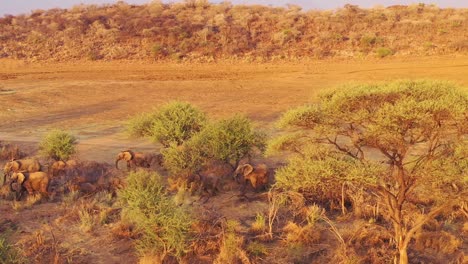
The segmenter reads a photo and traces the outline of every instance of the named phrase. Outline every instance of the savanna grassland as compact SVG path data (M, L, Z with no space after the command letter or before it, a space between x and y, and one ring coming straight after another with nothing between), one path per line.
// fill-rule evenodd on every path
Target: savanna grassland
M142 6L132 6L124 3L108 6L79 6L69 10L38 10L26 15L0 17L0 154L2 167L10 157L38 157L42 163L50 166L52 160L39 152L39 142L53 129L65 130L77 137L76 152L72 157L83 163L79 176L96 175L106 179L105 188L101 181L53 184L50 199L30 197L14 202L4 185L0 202L0 263L330 263L389 263L401 258L393 230L397 226L386 213L385 201L375 202L378 195L368 189L356 188L356 183L343 184L331 191L339 195L324 199L320 194L280 190L288 195L286 203L275 198L274 192L256 191L249 187L244 194L239 183L226 176L217 194L205 193L180 175L172 175L172 170L158 166L128 174L121 163L119 171L113 166L118 151L129 149L150 153L161 153L164 149L185 150L192 145L164 146L156 138L130 136L127 127L128 120L146 112L156 111L171 101L186 102L205 113L209 122L225 121L238 112L249 119L253 130L262 131L267 141L285 134L277 122L285 112L305 104L314 105L320 102L319 95L351 83L377 83L396 80L431 79L453 82L465 96L468 91L468 71L466 9L441 9L429 5L397 6L389 8L363 9L350 5L335 11L302 11L297 7L282 8L233 6L228 4L212 5L202 1L188 1L184 4L163 5L157 2ZM466 263L468 252L467 200L462 198L425 223L409 242L408 255L410 263ZM409 197L404 211L405 223L412 226L439 202L414 195ZM293 154L289 151L264 156L257 151L252 156L252 163L265 163L273 170L285 167ZM445 170L465 180L448 188L457 194L466 194L466 170ZM144 217L142 208L155 210ZM464 153L457 164L466 164ZM415 193L424 194L432 191L417 189ZM152 171L161 174L161 178L151 176ZM204 182L201 177L191 182ZM140 223L151 223L142 228ZM461 138L466 141L466 131Z

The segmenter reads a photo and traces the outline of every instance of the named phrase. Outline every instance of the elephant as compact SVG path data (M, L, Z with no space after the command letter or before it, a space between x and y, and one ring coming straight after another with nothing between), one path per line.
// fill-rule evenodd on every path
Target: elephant
M69 171L76 169L78 165L78 163L76 160L72 160L64 161L60 160L52 163L49 167L49 172L53 177L57 176L60 172Z
M26 171L29 172L36 172L40 171L42 167L38 160L34 159L23 159L21 160L12 160L6 163L4 167L3 185L4 183L5 185L7 175L8 175L12 172Z
M223 162L217 161L211 161L206 165L197 173L191 174L188 178L188 183L191 183L197 181L200 183L200 190L206 192L212 196L216 194L216 193L220 191L220 186L222 179L231 175L233 171L232 167L228 164Z
M239 165L235 171L234 176L237 180L240 173L243 177L242 188L242 194L247 186L247 181L251 181L250 182L252 186L256 191L260 187L264 187L268 184L269 178L269 173L268 168L266 164L260 164L254 167L250 164L243 164Z
M159 156L150 154L146 154L139 152L134 152L130 150L127 150L119 152L116 158L115 163L116 168L118 169L118 162L121 160L125 160L127 163L127 170L130 172L131 168L136 169L137 167L150 168L153 162L156 162L158 156L161 161L162 159L162 155ZM162 164L162 161L158 163Z
M14 172L11 177L10 189L13 190L12 184L16 181L18 184L26 189L29 195L33 195L35 191L41 193L44 197L48 197L49 195L48 189L50 180L48 174L44 172L39 171L37 172ZM17 197L18 200L21 197Z

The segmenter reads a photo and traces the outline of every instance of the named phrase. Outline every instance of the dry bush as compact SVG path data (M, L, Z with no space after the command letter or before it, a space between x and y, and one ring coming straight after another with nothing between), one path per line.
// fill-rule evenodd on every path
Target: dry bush
M216 210L205 210L200 215L199 219L193 222L191 229L191 235L193 238L187 256L183 259L193 261L198 260L201 262L213 263L213 259L219 252L223 235L224 219Z
M321 208L316 205L312 205L304 208L305 216L305 220L306 224L302 226L293 222L289 221L283 229L283 240L286 244L291 243L303 243L304 245L317 243L321 239L321 235L322 227L317 225L317 221L322 218L323 212Z
M4 144L0 144L0 160L4 160L19 159L26 157L26 153L22 152L17 145L8 144L2 145Z
M65 169L58 177L54 177L51 184L52 189L59 193L61 192L65 193L70 192L79 192L85 194L93 194L101 191L105 191L115 194L118 189L122 189L125 185L125 181L120 173L115 171L112 166L106 163L100 163L92 161L83 161L78 163L75 167L69 169Z
M351 258L358 259L365 263L389 263L393 258L392 236L387 230L380 226L366 223L362 221L355 221L354 223L349 225L344 232L343 237L346 242L346 252L341 252L341 254L336 254L343 259L347 259Z
M437 252L445 254L452 254L459 249L463 242L462 240L447 232L443 231L436 232L422 232L416 236L415 241L415 249L422 252Z
M111 230L111 233L115 238L120 239L135 239L139 237L139 233L137 232L136 231L134 225L129 222L124 220L121 220L115 224Z

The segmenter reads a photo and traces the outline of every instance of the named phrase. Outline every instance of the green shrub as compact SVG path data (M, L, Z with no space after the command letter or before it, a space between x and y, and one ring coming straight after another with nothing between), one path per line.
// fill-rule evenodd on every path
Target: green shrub
M159 109L151 113L139 115L129 120L127 127L128 132L133 135L141 137L150 137L155 141L161 143L164 147L168 147L173 143L177 145L180 145L202 129L206 122L206 115L201 111L188 103L174 101L163 106Z
M167 193L161 176L154 172L138 171L139 172L130 173L127 178L127 187L119 191L119 198L125 204L123 212L124 216L134 222L136 228L141 234L136 245L140 256L151 255L158 255L163 259L167 256L181 257L186 249L189 238L188 234L192 221L189 213L182 208L177 206Z
M164 167L170 172L174 175L181 176L182 172L183 174L188 175L198 171L203 165L205 159L203 154L196 144L198 142L188 141L183 146L178 146L175 144L171 144L168 148L161 150L164 158Z
M46 135L40 143L39 148L42 155L55 160L68 160L76 151L75 147L77 143L77 139L72 135L70 133L58 130L53 130Z
M376 49L376 53L379 58L383 58L393 54L393 51L390 49L385 47L381 47Z
M138 115L137 115L127 121L126 127L127 131L131 136L140 137L150 137L152 134L151 130L154 124L154 119L155 121L156 117L155 113L143 113Z
M199 133L193 137L192 141L194 141L196 146L198 146L205 157L209 159L219 160L236 165L239 160L248 155L252 155L256 148L263 152L265 145L265 135L262 133L254 131L251 121L247 118L236 114L234 117L229 118L213 123L209 125Z
M181 146L172 145L163 151L165 167L174 174L178 174L183 171L188 173L195 172L202 167L205 163L216 160L231 164L234 167L240 159L250 154L257 149L263 150L265 145L265 138L264 134L254 131L250 120L242 116L236 116L213 123L209 124L201 131L195 135Z

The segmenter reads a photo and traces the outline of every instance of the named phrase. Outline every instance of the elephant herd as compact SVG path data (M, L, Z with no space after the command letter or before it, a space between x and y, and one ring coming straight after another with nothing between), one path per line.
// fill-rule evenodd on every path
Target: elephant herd
M268 185L270 176L270 172L266 164L259 164L255 166L246 163L238 165L238 167L233 171L229 164L218 162L212 162L207 165L199 172L188 176L187 179L189 183L196 181L200 183L202 189L213 194L218 191L221 179L231 176L239 183L242 185L241 193L244 194L249 182L255 191ZM128 170L135 169L138 167L145 168L149 168L154 164L156 164L163 168L163 154L147 154L139 152L134 152L130 150L126 150L119 152L114 163L117 169L119 161L126 161Z
M104 176L108 175L108 167L102 166L98 163L79 163L75 160L61 161L56 161L49 165L47 169L37 159L29 158L28 159L12 160L6 163L4 167L3 185L9 182L10 192L16 192L16 198L20 199L21 195L26 191L30 196L39 193L44 197L49 197L49 186L52 182L57 181L59 175L66 173L73 175L67 182L62 182L59 184L67 184L69 190L83 190L91 192L96 190L96 185L102 184ZM191 175L187 178L188 182L199 182L202 189L211 190L213 195L219 189L220 179L231 176L242 186L242 193L244 194L246 187L250 184L256 190L267 186L269 179L269 170L265 164L260 164L256 166L249 164L241 164L234 170L228 164L215 163L207 165L205 169L196 174ZM138 168L149 168L156 165L163 168L163 158L162 154L147 154L130 150L126 150L118 153L115 160L115 166L118 170L118 165L120 161L125 161L127 170L135 170ZM114 186L123 187L122 183L118 180L113 179L111 183L108 181L104 184L112 184Z

